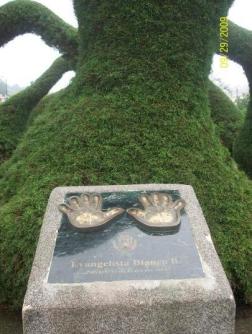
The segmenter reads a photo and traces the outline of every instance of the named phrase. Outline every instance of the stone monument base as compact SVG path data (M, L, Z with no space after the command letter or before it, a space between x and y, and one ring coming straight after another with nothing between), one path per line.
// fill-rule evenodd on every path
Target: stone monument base
M192 187L185 185L175 185L155 184L147 185L80 187L55 188L50 197L43 225L23 307L23 318L24 334L153 334L234 334L235 304L232 292L214 247L207 224ZM69 196L84 193L97 193L103 196L105 206L120 206L126 209L134 204L139 193L151 193L154 192L169 193L174 200L181 198L187 203L181 217L181 225L178 231L157 233L142 230L126 213L103 231L98 231L85 233L72 229L66 219L57 208Z

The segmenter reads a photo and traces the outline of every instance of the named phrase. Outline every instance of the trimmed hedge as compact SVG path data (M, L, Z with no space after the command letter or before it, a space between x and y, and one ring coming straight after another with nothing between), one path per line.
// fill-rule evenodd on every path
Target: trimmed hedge
M234 144L234 156L240 167L246 172L248 176L252 177L252 105L251 98L252 76L252 32L237 25L231 22L230 21L229 28L229 58L239 63L243 68L247 77L249 83L250 89L250 100L247 113L244 124L237 139Z
M213 83L209 80L209 88L208 93L209 101L209 105L211 112L211 116L216 126L216 132L219 136L223 145L227 147L232 154L233 149L233 145L236 138L242 126L244 119L243 115L240 111L226 94L218 87Z
M80 26L80 48L79 63L73 83L69 88L45 100L21 139L12 157L1 166L0 221L0 284L5 288L0 290L0 302L17 306L21 304L48 196L54 187L65 185L125 184L138 183L179 183L190 184L194 187L208 222L219 255L238 299L245 300L250 296L252 287L251 274L252 245L251 240L252 196L252 186L244 174L238 170L227 149L221 145L213 124L208 106L208 77L212 58L217 42L219 17L226 14L231 1L179 1L111 1L75 0L74 3Z
M234 157L236 161L237 161L239 165L247 174L251 179L252 177L252 100L250 100L245 120L240 132L234 144Z

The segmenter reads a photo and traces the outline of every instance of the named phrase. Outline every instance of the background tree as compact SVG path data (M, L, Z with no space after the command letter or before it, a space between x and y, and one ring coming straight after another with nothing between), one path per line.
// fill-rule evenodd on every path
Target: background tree
M9 85L6 81L5 79L0 79L0 94L4 95L5 96L7 92L8 97L9 96L13 96L12 95L16 94L23 89L23 88L16 84L12 85Z
M65 55L77 61L76 77L67 89L46 100L35 114L12 155L0 168L1 181L0 206L0 251L1 255L0 282L4 288L0 290L0 301L18 306L22 300L48 196L53 188L60 185L151 183L183 183L193 185L205 214L221 259L236 295L244 300L251 295L251 247L252 185L244 174L238 171L229 153L221 144L215 132L208 105L208 78L213 54L217 47L219 17L226 15L232 0L201 0L166 1L150 0L143 1L107 0L74 0L73 2L79 25L78 33L42 6L31 1L20 0L11 2L0 9L1 44L19 34L29 31L41 35L48 44L58 47Z

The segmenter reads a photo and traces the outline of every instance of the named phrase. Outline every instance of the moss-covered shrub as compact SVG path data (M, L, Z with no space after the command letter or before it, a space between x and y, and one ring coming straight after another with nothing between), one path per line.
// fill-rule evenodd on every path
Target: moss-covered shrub
M243 116L243 118L244 120L248 109L250 97L251 96L247 93L237 97L235 100L235 104L236 106L240 111Z
M219 136L223 145L227 147L232 154L233 146L234 142L241 128L244 119L242 114L240 111L226 94L218 87L209 80L209 88L208 93L209 101L209 105L211 112L211 116L216 126L216 132Z
M0 219L0 247L1 259L0 282L2 286L0 302L20 305L22 300L48 196L54 187L62 185L119 184L142 183L177 183L192 184L199 199L213 236L216 247L236 295L243 299L251 293L251 247L252 186L244 174L238 171L228 151L221 144L216 134L208 106L208 77L212 57L216 44L219 16L226 14L230 1L152 1L107 1L75 0L74 3L80 26L79 30L81 43L76 77L69 88L50 98L46 99L23 136L11 158L0 167Z
M248 176L252 177L252 104L251 100L252 86L252 32L237 25L231 22L229 24L229 56L233 61L238 62L242 66L247 78L249 83L250 95L250 100L244 124L237 139L234 144L234 156L240 167L246 172Z
M234 157L236 161L237 161L239 165L247 174L251 179L252 177L252 100L250 100L247 113L245 119L244 123L238 136L234 144Z

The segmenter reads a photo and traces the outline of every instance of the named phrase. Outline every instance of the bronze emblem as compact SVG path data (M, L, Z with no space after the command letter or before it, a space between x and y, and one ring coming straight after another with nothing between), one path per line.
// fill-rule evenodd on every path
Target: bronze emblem
M134 250L137 246L137 241L134 237L129 234L125 232L122 232L113 242L113 244L114 248L121 252L130 252Z
M163 193L153 193L149 195L145 194L140 195L139 202L143 205L144 210L137 208L132 208L127 210L128 214L134 218L140 223L144 226L154 229L161 229L174 228L180 225L180 211L184 208L186 204L184 200L180 199L173 201L171 197L167 194Z
M111 208L107 210L102 211L102 199L101 195L97 194L82 194L79 196L73 196L68 199L66 204L59 205L59 209L62 213L66 214L68 218L70 223L75 227L79 229L88 230L92 230L97 228L103 226L125 211L124 209L120 208Z

